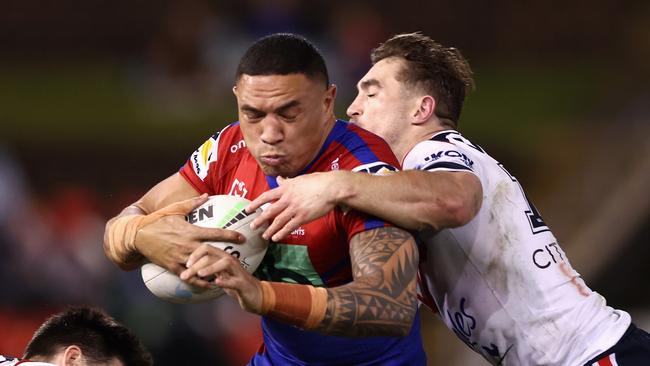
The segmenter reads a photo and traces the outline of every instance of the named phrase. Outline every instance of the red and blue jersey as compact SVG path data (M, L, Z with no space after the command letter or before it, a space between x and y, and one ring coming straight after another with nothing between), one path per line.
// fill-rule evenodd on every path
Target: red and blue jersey
M352 281L349 241L359 232L389 225L383 221L354 210L344 212L337 208L320 218L296 229L280 243L271 243L264 259L255 274L258 278L271 281L307 284L315 286L336 287ZM401 365L424 364L424 353L422 349L419 328L419 316L415 321L410 335L402 338L386 337L356 338L336 337L303 330L263 317L262 322L265 346L265 351L255 356L251 365L282 364L364 364ZM211 195L226 194L239 196L252 200L265 191L277 187L276 177L265 175L246 146L238 122L228 126L210 138L190 156L180 173L197 191ZM354 125L338 120L335 124L318 154L303 170L301 174L334 170L349 170L373 173L385 170L394 170L398 163L388 145L377 136Z

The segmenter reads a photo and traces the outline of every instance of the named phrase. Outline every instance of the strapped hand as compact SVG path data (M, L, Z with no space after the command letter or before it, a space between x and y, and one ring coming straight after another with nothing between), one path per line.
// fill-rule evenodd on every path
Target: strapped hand
M204 228L188 223L183 217L207 201L207 195L200 196L177 202L169 205L148 215L130 215L120 216L108 222L104 242L110 259L124 269L133 269L141 265L145 257L151 261L179 275L185 269L184 264L192 251L205 242L219 241L237 243L242 243L246 240L241 234L234 231L214 228Z

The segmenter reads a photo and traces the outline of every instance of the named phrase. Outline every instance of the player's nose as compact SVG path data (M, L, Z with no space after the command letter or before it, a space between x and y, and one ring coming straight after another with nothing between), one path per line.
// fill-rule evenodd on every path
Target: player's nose
M284 136L281 123L276 119L271 116L267 116L264 120L260 122L261 128L261 134L260 138L264 143L273 145L278 143L282 141Z
M346 113L350 119L353 119L361 115L362 111L360 107L360 104L357 97L350 105L347 109Z

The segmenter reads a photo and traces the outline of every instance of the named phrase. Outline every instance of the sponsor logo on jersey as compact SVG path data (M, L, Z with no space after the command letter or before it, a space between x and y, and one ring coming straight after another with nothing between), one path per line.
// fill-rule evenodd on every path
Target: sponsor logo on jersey
M511 344L506 351L502 354L496 345L492 343L488 346L480 344L476 341L473 341L473 334L476 329L477 323L477 319L471 315L469 310L465 305L469 302L466 298L462 297L459 305L459 309L452 314L452 309L450 308L446 310L447 316L448 317L447 322L451 325L452 329L458 338L460 339L476 352L480 354L489 360L495 361L494 364L500 365L512 346Z
M532 259L535 266L541 269L546 269L554 263L557 264L560 262L565 262L565 254L558 244L559 243L554 242L550 244L545 245L543 249L538 248L534 252L533 250Z
M236 196L245 198L248 191L246 187L245 186L245 182L240 181L237 179L235 179L232 184L231 189L228 195Z
M397 170L396 168L386 163L382 162L375 162L366 164L355 167L352 171L358 172L362 172L380 175L384 175Z
M239 141L231 146L230 146L229 150L231 153L235 153L240 149L246 147L246 144L244 140L243 139Z
M299 236L303 236L305 235L305 231L303 227L299 227L291 232L290 235Z
M437 160L443 157L445 157L461 159L465 165L471 168L474 163L468 156L458 151L454 150L448 150L444 151L439 151L428 156L424 158L425 162L429 163Z
M216 160L216 151L212 150L215 145L217 134L207 140L193 153L191 157L192 165L196 174L200 179L204 179L207 175L208 167L211 162Z
M338 157L333 161L331 163L331 169L332 171L339 170L339 161L340 157Z

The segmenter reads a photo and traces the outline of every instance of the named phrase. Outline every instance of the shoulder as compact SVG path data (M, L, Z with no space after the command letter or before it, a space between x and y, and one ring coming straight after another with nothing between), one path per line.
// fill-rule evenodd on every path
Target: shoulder
M363 165L381 163L394 167L400 166L398 162L387 143L378 136L353 124L338 119L333 132L334 137L332 142L336 144L341 151L348 153L346 157L347 163L344 167L350 169Z
M192 166L198 175L202 178L204 178L212 162L219 161L229 153L234 152L245 146L238 122L236 122L228 125L205 140L191 155L189 159Z
M222 147L226 147L232 150L233 149L229 147L233 144L237 146L238 145L245 146L243 142L243 136L241 131L239 122L238 121L228 125L212 136L211 139Z
M439 132L435 134L429 139L418 143L405 156L403 165L404 169L437 170L474 170L473 148L479 153L483 150L466 139L456 131L449 130Z
M354 148L359 149L382 150L380 151L386 150L390 151L390 147L388 145L381 137L354 124L341 120L337 120L337 126L343 131L337 139L337 140L345 146L354 149Z

